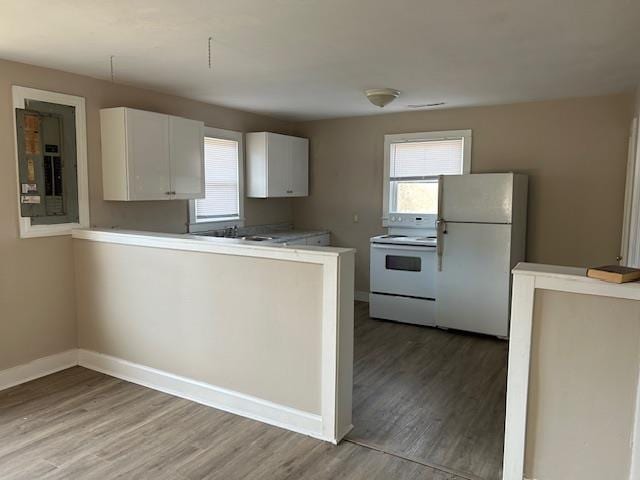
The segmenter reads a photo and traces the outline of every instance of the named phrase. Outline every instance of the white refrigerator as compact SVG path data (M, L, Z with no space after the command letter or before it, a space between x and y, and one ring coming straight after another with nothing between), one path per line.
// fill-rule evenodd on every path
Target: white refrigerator
M437 274L436 316L438 326L492 335L507 339L509 332L509 323L512 268L525 258L525 244L528 180L526 175L509 173L505 174L482 174L440 176L437 230Z

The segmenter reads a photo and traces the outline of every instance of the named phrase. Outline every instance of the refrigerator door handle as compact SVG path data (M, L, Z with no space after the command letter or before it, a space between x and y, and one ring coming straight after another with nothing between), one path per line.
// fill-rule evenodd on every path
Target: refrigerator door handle
M436 249L437 257L437 271L442 272L442 261L444 245L444 235L446 232L446 222L442 216L443 196L443 175L438 176L438 210L436 223L437 239Z
M439 219L436 221L437 233L437 241L436 248L437 260L437 264L438 272L442 272L442 261L444 245L444 234L446 234L446 221L443 219Z

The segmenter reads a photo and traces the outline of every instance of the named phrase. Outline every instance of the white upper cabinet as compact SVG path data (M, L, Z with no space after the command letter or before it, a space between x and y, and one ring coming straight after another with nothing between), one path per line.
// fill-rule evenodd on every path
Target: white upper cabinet
M156 113L121 107L100 110L102 146L103 192L104 200L162 200L204 198L204 126L202 122Z
M169 116L169 136L171 179L171 190L175 199L191 199L204 197L204 123L179 117Z
M292 196L308 196L308 167L309 145L308 139L296 137L287 137L291 139L291 174L292 176L291 183Z
M281 197L297 197L308 196L308 139L266 132L257 132L246 134L247 162L247 196L260 198Z
M150 112L126 109L124 121L125 126L126 156L128 160L127 170L130 172L127 180L129 185L129 200L152 200L165 199L171 189L170 170L170 157L168 147L168 116L155 114ZM112 159L105 159L103 154L103 165ZM103 145L107 139L102 138Z

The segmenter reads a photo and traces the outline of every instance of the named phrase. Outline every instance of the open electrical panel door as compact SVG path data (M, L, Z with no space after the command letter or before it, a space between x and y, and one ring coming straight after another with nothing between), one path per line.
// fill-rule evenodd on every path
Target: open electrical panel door
M44 224L75 223L79 222L75 117L75 108L51 103L28 100L24 109L16 108L16 120L20 205L21 217L31 217L31 224Z

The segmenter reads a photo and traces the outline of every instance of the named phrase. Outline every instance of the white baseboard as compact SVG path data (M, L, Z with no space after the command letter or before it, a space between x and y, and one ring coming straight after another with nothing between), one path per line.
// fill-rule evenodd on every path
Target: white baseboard
M0 371L0 390L3 390L74 366L78 364L78 357L76 348L67 351L40 358L24 364Z
M369 302L369 292L367 291L355 291L354 294L354 298L356 301Z
M72 349L67 351L34 360L28 363L0 371L0 391L74 366L78 365L157 390L215 408L326 441L335 442L335 438L327 438L323 434L322 419L320 415L309 413L254 397L162 371L106 355L82 349Z
M244 394L222 388L117 358L87 350L78 349L78 365L94 370L128 381L225 411L323 440L332 442L336 439L323 437L322 419L320 415L309 413Z

